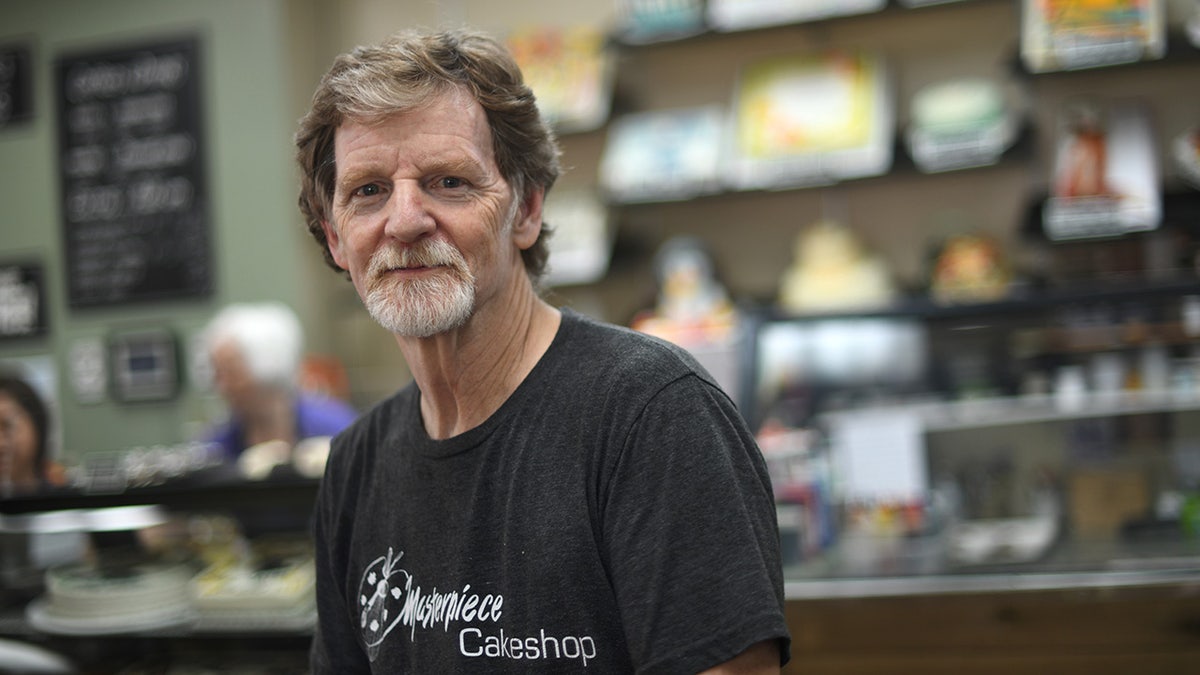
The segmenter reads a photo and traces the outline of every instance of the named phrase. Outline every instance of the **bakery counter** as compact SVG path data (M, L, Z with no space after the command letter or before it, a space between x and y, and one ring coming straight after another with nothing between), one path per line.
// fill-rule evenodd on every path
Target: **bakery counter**
M246 560L206 563L196 560L122 559L116 555L102 556L103 564L68 564L51 567L40 577L41 583L4 588L0 596L0 640L36 648L65 659L87 674L169 672L184 665L202 672L304 672L306 654L315 623L311 556L293 540L284 546L272 539L269 549L254 541L251 547L265 552L245 556Z
M949 528L937 536L867 537L844 532L837 543L819 554L791 555L785 569L786 610L794 641L793 660L784 673L977 673L1034 672L1076 673L1183 672L1200 660L1200 540L1173 529L1148 525L1113 537L1087 539L1058 530L1049 544L1017 559L1003 557L966 564L956 558ZM278 612L245 612L256 604L249 590L263 587L251 572L214 575L219 598L243 602L197 610L194 594L184 610L138 623L136 615L119 627L104 619L78 622L47 615L46 577L21 587L6 583L0 594L0 637L48 648L97 673L166 672L162 664L205 664L219 673L230 665L261 664L263 672L302 672L315 616L308 600L292 602ZM10 527L52 511L116 509L127 516L234 510L251 516L257 510L289 512L293 523L306 522L317 483L299 476L280 474L256 483L223 472L207 472L178 480L102 494L76 490L0 502L0 521ZM312 587L298 567L284 568L276 563L259 570L284 585ZM202 570L194 565L190 580L201 578Z
M173 478L150 482L143 485L131 485L124 481L108 485L56 488L0 500L0 518L9 519L24 514L71 509L92 509L119 506L150 504L159 505L175 510L184 511L270 506L310 509L320 480L303 476L287 467L279 467L262 480L248 480L242 477L233 465L221 465Z
M967 566L946 560L944 542L928 537L886 542L843 541L820 556L785 568L786 611L793 638L793 659L784 674L878 675L914 672L951 675L1044 672L1090 675L1193 672L1200 659L1200 542L1183 538L1082 540L1059 540L1033 560Z
M247 480L234 466L214 466L173 477L149 480L83 481L78 486L0 500L0 639L43 648L65 657L88 673L168 672L170 665L186 664L218 673L250 666L249 672L301 672L315 622L312 559L308 530L318 480L280 466L260 480Z
M788 598L825 598L967 592L983 592L1135 586L1174 583L1195 585L1200 593L1200 537L1187 535L1176 528L1163 528L1152 533L1142 532L1131 537L1061 537L1020 558L997 551L995 560L969 563L956 559L950 533L928 536L896 537L844 536L824 552L784 567Z
M25 612L20 608L10 607L0 611L0 643L18 646L41 653L45 660L63 660L71 666L70 670L38 670L30 672L67 672L94 675L140 675L144 673L188 672L307 673L307 653L312 631L202 631L173 627L135 632L86 635L49 633L33 628L25 618ZM0 672L7 672L5 663L0 658Z

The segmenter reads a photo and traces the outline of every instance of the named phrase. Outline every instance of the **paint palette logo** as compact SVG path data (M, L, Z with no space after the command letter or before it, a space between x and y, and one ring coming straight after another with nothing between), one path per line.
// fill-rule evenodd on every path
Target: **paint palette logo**
M374 560L364 571L359 588L360 629L364 638L370 660L374 661L384 640L401 620L402 614L400 610L403 591L410 579L409 573L398 567L403 551L397 556L389 546L387 554Z

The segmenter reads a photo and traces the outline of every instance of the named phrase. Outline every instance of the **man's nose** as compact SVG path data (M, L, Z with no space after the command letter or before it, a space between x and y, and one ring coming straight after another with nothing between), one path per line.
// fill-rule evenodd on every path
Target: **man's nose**
M389 236L406 243L411 243L433 232L438 225L430 210L430 196L415 183L401 182L396 184L389 204L385 232Z

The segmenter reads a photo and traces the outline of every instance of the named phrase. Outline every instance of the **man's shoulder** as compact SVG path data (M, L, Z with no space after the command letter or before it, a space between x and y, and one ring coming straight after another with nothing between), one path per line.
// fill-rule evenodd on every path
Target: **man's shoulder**
M378 433L380 429L394 425L404 409L410 403L415 392L415 385L410 382L391 395L376 402L356 417L351 424L347 427L346 432L360 435Z
M633 374L673 379L690 374L698 374L708 380L707 375L692 355L684 348L655 336L572 312L564 312L564 321L571 331L567 335L570 351L577 362L590 364L594 369L619 377Z
M402 419L405 403L411 396L411 383L392 395L376 403L350 421L334 438L334 451L342 461L350 461L350 457L364 450L369 451L388 434L395 432L398 420Z
M691 358L687 351L676 345L657 337L626 327L603 321L574 312L564 313L564 320L570 328L569 339L577 349L582 349L595 356L620 361L662 361L673 362L681 359L687 362Z

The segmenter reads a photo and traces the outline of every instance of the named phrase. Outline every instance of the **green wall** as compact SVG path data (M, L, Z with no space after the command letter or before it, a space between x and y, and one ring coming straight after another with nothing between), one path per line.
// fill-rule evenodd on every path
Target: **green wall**
M190 340L216 309L228 301L275 299L291 304L308 324L313 313L310 269L317 252L303 231L295 205L296 191L290 144L298 100L295 71L297 11L305 3L285 0L5 0L0 3L0 46L20 41L33 46L34 112L32 121L0 129L0 262L16 258L40 260L44 271L49 330L45 338L0 342L0 361L38 359L53 366L62 455L73 460L87 452L181 442L220 407L209 392L201 391L189 377ZM112 48L187 34L199 37L202 74L204 157L207 173L216 288L212 297L83 310L67 308L61 241L53 64L59 53ZM178 336L182 349L184 387L179 397L163 403L119 404L110 396L98 402L80 402L71 389L66 364L73 343L107 338L113 331L166 327Z

